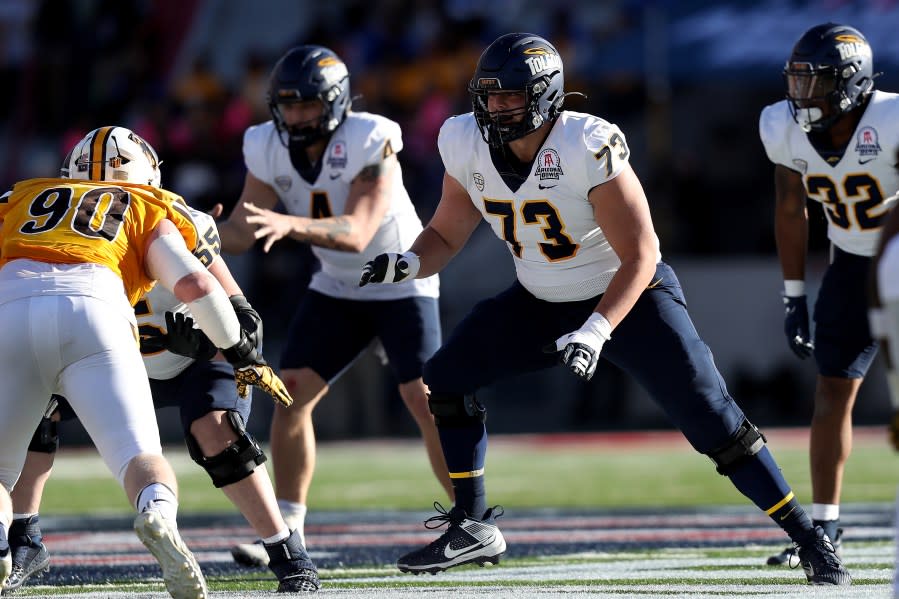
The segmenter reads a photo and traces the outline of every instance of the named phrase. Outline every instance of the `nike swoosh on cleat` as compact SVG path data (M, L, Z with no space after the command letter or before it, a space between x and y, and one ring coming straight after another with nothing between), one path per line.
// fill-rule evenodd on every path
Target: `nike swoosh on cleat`
M463 548L459 550L454 550L448 545L445 547L444 552L445 557L449 559L453 559L466 553L471 552L489 545L495 540L495 534L491 538L481 543L477 546Z

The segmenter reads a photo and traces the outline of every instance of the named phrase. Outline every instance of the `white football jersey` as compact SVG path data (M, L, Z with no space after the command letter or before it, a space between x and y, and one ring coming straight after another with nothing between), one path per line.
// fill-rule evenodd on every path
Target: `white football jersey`
M351 183L364 167L381 162L386 157L403 149L399 124L383 117L365 112L350 112L344 121L332 135L322 157L322 164L316 180L311 184L299 174L291 162L288 150L282 143L272 121L248 128L244 137L244 159L249 172L272 188L277 193L288 214L316 218L344 214ZM312 278L310 288L334 297L362 300L380 300L419 296L438 297L439 285L437 276L392 285L371 285L359 287L362 268L366 262L384 252L403 252L409 248L422 230L422 224L403 184L401 168L394 168L393 195L390 206L371 242L361 253L339 251L311 246L322 267Z
M142 296L134 306L134 311L137 321L139 333L143 334L152 330L166 332L165 315L167 311L190 315L187 305L181 302L170 292L161 285L157 284L150 291ZM220 256L221 245L217 227L214 220L210 215L191 208L190 213L196 225L199 236L198 244L193 253L207 267ZM174 378L195 361L191 358L165 351L152 353L142 353L147 376L152 379L163 380Z
M828 223L828 236L834 245L847 252L863 256L874 256L883 218L897 200L894 195L899 188L899 171L895 168L899 146L899 95L875 90L850 142L842 154L824 158L812 145L807 135L794 120L787 99L768 106L761 113L759 128L761 139L770 160L801 174L808 197L823 204Z
M438 140L438 146L446 171L467 190L472 201L500 239L505 240L513 257L518 279L527 290L540 299L555 302L584 300L603 293L620 265L620 260L597 225L588 195L591 189L616 177L627 164L629 153L623 133L614 125L598 117L578 112L563 111L554 125L532 164L529 175L516 190L512 190L502 178L491 156L490 148L481 135L472 113L451 117L442 126Z

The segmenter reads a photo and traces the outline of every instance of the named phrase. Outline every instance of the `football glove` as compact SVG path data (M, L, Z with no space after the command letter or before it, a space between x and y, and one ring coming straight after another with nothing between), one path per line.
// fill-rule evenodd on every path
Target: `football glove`
M243 295L235 295L228 297L231 303L242 329L256 348L261 348L262 344L262 335L263 329L261 317Z
M166 350L170 352L198 360L211 360L218 350L208 337L199 329L194 327L194 321L192 317L179 312L175 313L169 311L165 313L166 329L165 333L157 329L140 336L140 348L142 353L153 353Z
M559 356L560 362L567 367L576 375L587 381L591 379L595 372L603 344L611 338L611 325L601 314L594 312L579 330L559 337L554 343L544 348L545 352L550 353L561 352Z
M889 425L889 429L890 439L894 448L899 452L899 410L896 410L893 414L892 418Z
M418 256L410 252L399 253L384 253L377 256L363 266L359 287L362 287L369 283L398 283L408 279L415 279L420 267L420 260Z
M268 365L264 364L256 364L235 370L235 379L239 396L245 399L249 394L249 386L255 386L266 392L277 402L288 408L293 403L293 399L282 380Z
M784 329L790 349L801 359L805 359L812 354L814 347L809 330L809 320L806 297L805 295L797 296L789 296L783 295L785 311Z
M249 386L256 386L272 396L274 400L285 406L290 406L294 400L287 390L285 385L266 362L258 349L248 337L246 332L242 331L240 341L230 348L222 350L224 357L235 368L235 380L239 396L246 399L249 395Z

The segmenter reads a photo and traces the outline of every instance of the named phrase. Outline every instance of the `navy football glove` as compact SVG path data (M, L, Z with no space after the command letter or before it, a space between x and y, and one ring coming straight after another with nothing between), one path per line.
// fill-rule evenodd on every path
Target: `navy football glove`
M809 357L813 352L814 348L809 329L809 320L806 295L792 297L784 295L783 299L785 310L785 316L784 329L790 349L801 359Z
M408 279L415 279L420 267L420 261L418 256L410 252L399 253L384 253L377 256L363 266L359 286L364 286L370 283L398 283Z
M182 313L165 312L166 332L154 331L150 334L142 334L140 341L141 353L152 353L166 350L171 352L198 360L210 360L218 351L209 338L199 329L194 327L194 322L193 318Z

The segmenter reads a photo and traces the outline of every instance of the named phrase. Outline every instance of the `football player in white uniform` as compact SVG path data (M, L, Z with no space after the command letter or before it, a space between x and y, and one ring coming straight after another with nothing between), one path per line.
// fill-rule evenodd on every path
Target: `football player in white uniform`
M888 429L889 440L895 450L899 453L899 210L893 209L885 219L878 251L875 257L872 269L873 287L874 291L869 298L871 304L869 319L872 335L878 339L884 350L887 379L893 410ZM896 541L897 547L893 586L893 599L899 599L899 493L897 493L896 506ZM895 195L891 200L899 200L899 194Z
M561 110L565 95L562 58L548 41L534 34L514 33L499 37L482 53L469 87L474 112L447 119L437 141L446 170L441 200L431 221L405 254L382 254L365 266L359 284L403 282L439 272L463 246L483 218L512 252L518 280L503 293L479 303L426 365L424 375L456 497L455 507L432 518L450 524L445 533L432 543L399 558L399 570L416 573L441 571L464 563L497 563L507 546L495 521L499 508L488 508L485 486L486 410L476 396L477 389L504 377L550 367L560 362L585 381L592 377L600 355L634 376L651 394L697 451L708 455L725 476L796 541L809 583L845 585L852 581L820 530L814 528L784 479L759 430L751 424L726 390L709 350L692 325L676 273L662 261L644 190L628 162L629 150L623 133L613 124L592 115ZM534 492L546 481L536 476Z
M257 239L264 239L264 251L285 236L309 244L322 267L314 276L291 322L280 363L281 375L296 400L291 409L275 411L270 434L277 500L288 523L302 532L307 496L316 460L312 411L338 377L376 337L380 339L399 385L399 392L422 433L434 473L449 494L452 490L421 376L423 364L440 345L437 276L389 288L358 288L358 273L364 263L380 253L402 251L423 228L405 189L396 155L403 147L399 125L379 115L351 111L349 75L345 63L327 47L309 45L292 48L278 61L272 72L268 99L273 120L246 130L243 153L248 171L240 200L227 221L219 224L224 252L246 252ZM252 544L234 548L235 560L256 565L267 558ZM287 214L273 211L280 201Z
M157 285L136 303L134 310L141 339L141 350L155 408L176 407L180 410L185 441L191 458L207 471L212 481L238 508L263 541L265 551L274 557L268 564L279 580L279 592L315 592L319 586L316 569L302 546L298 532L289 530L278 509L271 481L263 464L267 457L245 427L251 408L251 397L241 398L235 385L233 368L225 361L212 359L219 351L202 331L192 327L193 319L187 306L161 285ZM59 415L43 419L31 442L23 473L12 494L15 513L9 536L13 557L13 570L5 590L17 589L31 576L49 568L50 557L42 538L38 514L44 483L49 476L59 442L56 421L76 418L65 398L55 397ZM220 243L215 221L207 214L191 209L190 213L200 235L194 254L223 285L244 330L257 348L262 344L262 322L258 314L246 300L224 261L219 259Z
M775 164L775 237L784 280L785 331L790 348L802 359L814 354L818 372L810 432L810 465L812 489L812 519L840 549L839 507L844 466L850 454L852 442L852 408L865 375L878 349L870 333L867 318L867 282L869 267L879 237L883 217L896 200L892 196L899 187L899 172L896 167L899 144L899 96L875 90L871 47L859 31L849 26L827 23L810 28L796 43L784 70L788 98L763 109L758 129L769 159ZM823 203L833 257L822 281L814 309L815 335L811 337L805 289L805 271L808 231L807 198ZM768 565L787 564L794 550L790 547L768 559Z

